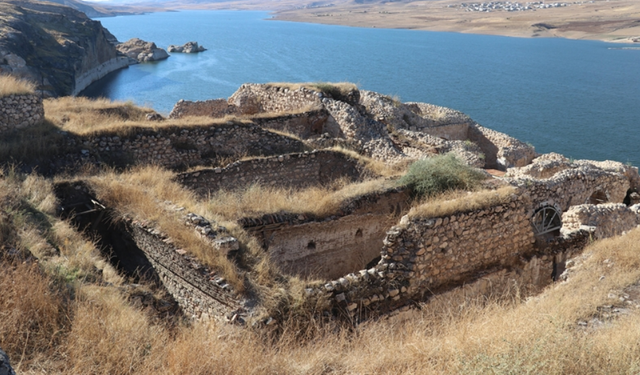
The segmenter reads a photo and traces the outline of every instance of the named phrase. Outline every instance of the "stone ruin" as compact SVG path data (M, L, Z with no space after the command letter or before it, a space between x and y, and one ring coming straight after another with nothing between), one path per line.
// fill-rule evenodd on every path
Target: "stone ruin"
M0 134L14 131L38 124L44 119L44 112L42 98L37 95L31 94L25 94L23 95L11 95L0 98Z
M309 280L306 297L321 315L357 322L408 307L437 293L463 291L467 296L494 294L515 284L531 295L562 276L568 259L580 253L590 241L622 234L640 225L640 208L637 192L640 187L639 169L616 162L572 161L557 154L537 155L532 147L509 136L480 126L461 112L422 103L401 103L378 93L355 90L339 98L305 86L295 88L272 85L245 84L228 100L177 103L170 117L203 116L221 119L234 115L246 122L178 129L145 130L126 139L107 135L82 141L89 153L134 151L128 155L139 162L172 165L191 161L162 155L189 154L201 165L207 154L225 150L238 160L226 166L200 169L176 174L175 180L204 197L218 189L236 189L256 183L297 188L325 184L342 177L356 182L369 177L357 160L328 146L342 145L374 159L392 164L452 151L473 166L506 171L503 177L491 176L493 185L512 187L511 192L488 200L480 207L430 215L411 212L410 192L400 186L347 199L334 215L320 218L298 213L280 213L239 219L237 223L256 239L282 273ZM195 318L225 318L238 323L248 319L256 302L235 293L220 275L204 266L185 249L178 249L170 238L139 218L127 218L122 224L122 233L127 233L129 250L120 255L134 266L153 271L187 314ZM226 255L238 251L238 241L212 220L185 213L185 223L210 240L211 250ZM63 207L82 202L90 209L96 208L89 186L58 186ZM258 146L267 155L242 160L239 151ZM285 130L299 138L282 135Z

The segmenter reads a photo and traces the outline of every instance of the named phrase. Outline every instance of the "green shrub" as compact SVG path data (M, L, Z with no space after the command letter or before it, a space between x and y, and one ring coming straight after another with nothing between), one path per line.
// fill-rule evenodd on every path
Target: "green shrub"
M430 158L417 161L410 166L407 172L399 181L400 184L405 185L412 189L417 196L432 196L447 191L465 189L471 190L475 188L479 182L486 178L484 173L467 165L459 159L452 152L444 155L440 155Z

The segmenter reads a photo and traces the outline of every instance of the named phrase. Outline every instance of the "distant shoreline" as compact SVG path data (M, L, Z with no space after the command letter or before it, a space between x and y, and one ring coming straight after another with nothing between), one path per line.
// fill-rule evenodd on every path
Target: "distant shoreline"
M527 38L542 37L584 40L596 40L615 43L640 43L640 3L636 0L596 0L567 2L565 6L553 8L521 11L508 11L502 10L486 12L471 11L462 7L464 0L422 0L407 2L403 0L383 3L375 3L359 4L345 0L333 0L330 5L307 8L300 8L304 3L299 0L284 0L269 9L253 0L239 0L223 3L199 4L180 4L166 9L177 10L249 10L271 12L274 20L371 28L404 29L494 35Z
M405 29L492 35L527 38L544 37L584 40L596 40L614 43L640 43L640 5L631 0L622 0L607 2L603 0L592 3L569 6L563 8L513 12L504 11L486 12L468 12L446 7L447 4L458 4L451 0L429 2L418 2L421 6L398 2L362 5L340 4L330 7L310 9L280 10L274 12L274 20L374 28Z

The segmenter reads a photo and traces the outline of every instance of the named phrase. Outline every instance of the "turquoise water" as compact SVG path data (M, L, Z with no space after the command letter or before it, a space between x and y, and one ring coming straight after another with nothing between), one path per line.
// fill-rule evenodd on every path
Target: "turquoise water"
M483 125L504 132L535 145L539 152L559 152L573 158L611 159L640 165L640 49L621 49L627 45L559 39L534 39L405 30L342 27L268 20L269 13L245 11L187 11L99 19L122 42L134 37L156 42L160 48L193 40L208 48L206 52L192 55L174 54L166 61L136 65L110 75L86 90L87 95L134 101L167 114L179 99L198 100L229 97L243 82L349 81L358 83L361 88L398 96L403 101L422 101L461 110Z

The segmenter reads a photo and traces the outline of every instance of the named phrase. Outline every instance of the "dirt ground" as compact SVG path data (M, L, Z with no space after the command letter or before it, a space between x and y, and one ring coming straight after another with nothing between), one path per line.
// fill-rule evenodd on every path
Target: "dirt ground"
M640 42L640 0L607 0L567 1L563 7L518 11L495 10L490 12L466 11L472 3L480 4L483 0L444 0L394 1L386 2L375 0L329 0L305 1L293 0L271 1L241 0L237 1L209 4L182 4L179 8L236 9L258 9L275 11L274 18L280 20L366 27L414 29L523 37L560 37L574 39L588 39L628 43ZM526 6L526 1L520 0L521 6ZM550 0L546 4L554 4ZM484 0L487 4L491 0Z

